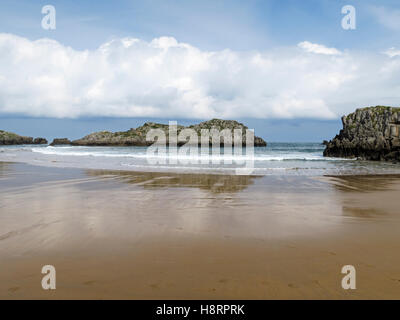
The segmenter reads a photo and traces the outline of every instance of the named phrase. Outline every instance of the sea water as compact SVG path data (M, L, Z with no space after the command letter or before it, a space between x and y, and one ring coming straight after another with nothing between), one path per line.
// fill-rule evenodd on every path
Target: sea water
M386 162L377 162L327 157L323 157L324 144L316 143L270 143L265 147L255 147L254 150L244 148L239 152L232 150L220 148L206 151L190 149L167 149L149 154L147 147L102 147L68 146L29 145L11 146L0 146L0 161L21 162L46 166L73 167L92 169L123 170L138 171L208 173L233 174L237 168L252 167L250 173L256 175L331 175L370 174L400 174L400 165Z

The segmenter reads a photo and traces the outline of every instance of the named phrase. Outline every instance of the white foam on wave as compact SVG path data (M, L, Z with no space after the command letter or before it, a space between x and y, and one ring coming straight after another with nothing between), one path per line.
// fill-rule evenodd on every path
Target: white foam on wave
M171 155L167 153L150 156L146 153L147 147L97 147L75 146L59 146L55 147L43 146L20 146L16 147L0 147L0 161L21 162L47 166L118 170L181 172L186 171L193 172L230 174L234 169L248 167L248 163L239 161L250 160L244 155L207 155L203 159L201 154L195 156L188 154ZM282 147L278 148L255 148L254 163L251 163L253 175L265 175L276 174L280 175L293 174L299 175L352 174L359 174L400 173L400 168L389 163L381 163L349 160L338 158L324 158L321 149L315 151L307 146L307 150L301 151L295 146L286 148ZM229 160L233 162L223 162ZM177 161L173 163L172 159Z
M323 157L323 155L318 153L303 153L297 152L273 155L263 154L246 155L224 154L213 154L205 155L200 153L196 154L180 153L178 149L177 155L169 152L148 155L146 152L127 152L124 150L104 150L104 147L91 151L87 151L87 147L75 147L58 147L32 148L31 151L47 155L70 156L103 157L122 158L155 159L173 159L189 161L203 161L207 160L214 161L247 161L251 160L258 161L328 161L338 161L353 160L351 159L347 159L327 157Z

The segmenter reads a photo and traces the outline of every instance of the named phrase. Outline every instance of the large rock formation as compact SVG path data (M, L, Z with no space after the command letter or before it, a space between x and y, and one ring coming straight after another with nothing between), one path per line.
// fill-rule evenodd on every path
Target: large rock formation
M71 141L69 139L65 138L55 138L50 145L50 146L63 145L70 145L71 143Z
M1 130L0 131L0 145L12 145L33 144L47 144L47 140L43 138L37 138L33 139L32 137L21 136L14 133L8 132Z
M48 144L48 142L45 138L37 137L39 138L35 138L33 141L33 144Z
M90 134L80 139L71 142L72 145L91 146L148 146L152 144L152 141L146 141L146 136L150 129L161 129L165 133L168 143L169 129L169 125L148 122L141 126L135 129L133 128L124 132L115 132L115 133L106 131L98 132ZM242 144L246 145L246 129L249 129L241 123L231 120L225 120L213 119L213 120L202 122L198 124L186 127L179 125L177 127L177 131L178 135L183 129L189 128L194 130L198 135L200 144L200 134L202 129L216 129L220 131L224 129L242 129ZM267 144L261 137L254 137L254 146L266 146ZM188 141L178 141L178 145L183 145ZM210 136L210 145L212 140Z
M353 113L342 117L343 128L337 136L332 140L326 143L326 148L324 152L324 156L336 157L355 158L366 160L377 160L400 161L400 108L396 108L379 106L358 109Z

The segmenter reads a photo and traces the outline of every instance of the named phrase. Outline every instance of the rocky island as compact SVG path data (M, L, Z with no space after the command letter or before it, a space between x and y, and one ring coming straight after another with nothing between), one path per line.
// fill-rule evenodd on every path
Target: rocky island
M133 128L127 131L121 132L113 132L103 131L90 134L80 139L71 142L72 145L83 146L148 146L152 144L152 141L146 141L146 136L150 129L161 129L166 134L167 140L168 138L169 125L150 122L148 122L137 128ZM242 144L246 145L246 131L247 127L241 123L233 120L228 120L212 119L212 120L199 123L199 124L187 126L187 127L179 125L177 127L177 133L179 134L182 130L187 128L192 129L197 133L200 138L201 129L216 129L220 131L227 129L233 130L234 129L242 129ZM254 137L254 146L266 146L267 144L261 137ZM178 145L182 145L186 143L186 141L178 141ZM211 143L211 137L210 139L210 145Z
M343 129L330 142L325 142L326 148L324 151L324 156L331 157L356 158L363 160L373 160L400 161L400 108L396 108L383 106L370 107L358 109L354 112L342 118Z
M0 131L0 145L12 145L33 144L46 144L48 143L46 139L42 138L35 138L35 139L31 137L21 136L17 134L1 130Z
M63 145L70 145L71 143L71 141L69 139L65 138L55 138L50 145L50 146Z

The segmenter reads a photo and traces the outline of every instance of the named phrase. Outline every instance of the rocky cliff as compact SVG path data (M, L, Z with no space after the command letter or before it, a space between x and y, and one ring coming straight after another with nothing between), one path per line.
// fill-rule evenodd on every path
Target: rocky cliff
M37 138L33 139L32 137L21 136L14 133L8 132L1 130L0 131L0 145L11 145L32 144L47 144L47 140L43 138Z
M343 128L335 138L326 143L326 148L323 156L351 158L356 158L366 160L377 160L400 161L400 108L396 108L380 106L358 109L353 113L342 117Z
M97 146L147 146L152 144L154 142L146 141L146 136L150 129L161 129L165 134L168 142L168 137L169 125L148 122L141 126L135 129L133 128L127 131L121 132L115 132L115 133L106 131L98 132L90 134L80 139L71 142L72 145ZM241 123L231 120L225 120L213 119L213 120L202 122L198 124L186 127L178 125L177 128L178 135L183 129L188 128L192 129L197 133L200 138L201 129L216 129L220 131L224 129L242 129L242 144L246 145L246 140L245 136L247 127ZM266 142L261 137L254 137L254 146L267 146ZM186 141L178 141L178 145L186 144ZM211 137L210 139L210 145L211 143Z

